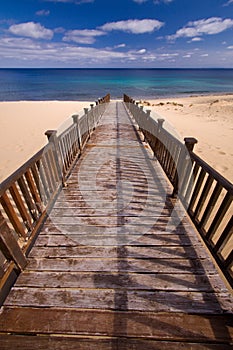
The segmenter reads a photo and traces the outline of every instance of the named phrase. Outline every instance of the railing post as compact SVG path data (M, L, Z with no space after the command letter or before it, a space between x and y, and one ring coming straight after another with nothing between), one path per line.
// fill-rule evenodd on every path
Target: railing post
M77 138L79 146L80 154L82 153L83 149L82 142L82 138L80 133L79 120L79 116L80 115L76 114L72 116L73 122L76 126Z
M163 127L163 124L165 120L161 118L159 118L157 119L158 123L158 129L160 132Z
M139 106L138 114L138 118L139 132L140 130L143 134L144 138L143 143L145 140L145 136L143 132L143 129L141 123L141 115L143 112L143 106Z
M93 126L92 124L92 130L95 130L96 123L94 109L94 104L90 104L91 110L92 122Z
M184 137L185 144L180 153L179 158L177 162L177 168L176 175L174 181L174 186L172 196L174 198L177 196L179 187L179 183L181 180L183 176L184 162L188 154L186 153L190 153L194 149L194 145L198 142L197 139L196 139L192 137L186 137L185 139Z
M61 179L62 185L64 188L66 185L65 180L65 176L62 163L61 157L60 155L58 142L57 135L57 131L55 130L47 130L45 133L46 137L47 135L48 140L52 145L53 143L53 152L56 165L59 179Z
M158 118L157 121L158 125L156 135L156 142L158 146L155 146L156 151L155 152L154 154L161 162L162 158L162 145L163 141L161 136L164 122L165 122L165 119L161 118Z
M86 115L87 121L87 126L89 138L90 138L90 128L88 116L88 108L84 108L84 114Z
M196 139L192 137L186 137L185 139L184 137L185 145L186 147L189 152L193 151L195 144L198 142L197 139Z

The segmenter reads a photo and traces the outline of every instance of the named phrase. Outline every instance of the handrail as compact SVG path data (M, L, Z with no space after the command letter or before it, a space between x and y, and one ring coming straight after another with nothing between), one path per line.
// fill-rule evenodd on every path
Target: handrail
M102 115L106 108L106 104L110 101L110 94L96 101L96 107L92 104L90 110L85 107L83 116L73 115L73 124L57 136L57 131L49 130L45 133L48 138L48 143L30 159L5 180L0 185L0 305L1 305L18 275L25 267L27 263L27 256L38 234L40 228L47 216L56 198L69 175L72 168L82 151L93 130L95 129Z
M173 187L173 191L172 196L179 198L212 255L231 286L233 288L233 252L232 248L233 230L233 184L226 179L214 169L193 152L194 145L198 141L194 138L184 138L184 144L163 128L164 119L159 119L156 122L150 115L150 111L143 112L143 106L125 94L123 98L126 106L138 125L140 129L162 167Z

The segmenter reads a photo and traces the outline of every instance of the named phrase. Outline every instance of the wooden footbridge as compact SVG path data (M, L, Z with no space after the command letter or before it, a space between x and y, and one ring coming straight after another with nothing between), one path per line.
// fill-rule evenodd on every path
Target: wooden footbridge
M100 350L127 349L199 349L233 349L233 309L231 289L233 285L232 220L233 186L192 151L196 139L188 138L183 145L163 128L163 120L156 121L128 96L124 95L124 101L111 101L108 95L98 101L81 117L73 115L73 123L60 133L47 131L48 144L5 181L1 184L0 241L0 284L1 288L0 331L0 349L38 349L77 350L96 349Z

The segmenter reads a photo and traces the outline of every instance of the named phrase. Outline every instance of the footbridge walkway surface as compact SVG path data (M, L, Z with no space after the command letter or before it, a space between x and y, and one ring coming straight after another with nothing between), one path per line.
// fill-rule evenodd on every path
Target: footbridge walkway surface
M71 350L96 349L100 350L121 349L160 349L217 349L232 350L233 334L233 300L208 252L178 199L171 198L172 188L149 146L145 143L136 123L122 102L114 101L109 103L96 129L92 134L50 212L28 257L28 265L19 276L0 310L0 348L5 350L16 349L67 349Z

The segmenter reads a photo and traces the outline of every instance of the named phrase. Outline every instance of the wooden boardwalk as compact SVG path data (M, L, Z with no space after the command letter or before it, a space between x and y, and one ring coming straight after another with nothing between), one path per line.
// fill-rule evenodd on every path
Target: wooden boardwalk
M121 102L111 102L104 114L99 125L90 138L65 187L60 194L29 256L29 264L19 277L0 311L0 348L5 350L18 348L23 349L96 349L100 350L123 349L232 349L233 335L232 300L200 239L179 203L170 197L172 190L162 171Z

